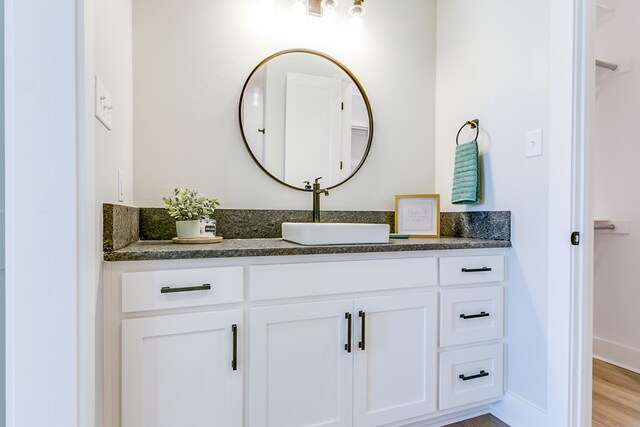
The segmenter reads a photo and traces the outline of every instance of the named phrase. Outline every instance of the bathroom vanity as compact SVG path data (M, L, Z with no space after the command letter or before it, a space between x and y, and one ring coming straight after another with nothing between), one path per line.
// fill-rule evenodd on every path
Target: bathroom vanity
M502 397L505 388L504 299L509 241L485 241L470 239L416 239L375 246L376 253L368 253L368 246L305 247L274 239L252 241L267 255L263 257L250 240L224 243L233 249L217 248L216 258L207 258L207 249L171 247L168 243L133 243L104 264L104 425L128 427L157 426L384 426L425 425L424 420L445 420L477 412Z
M302 246L274 237L287 236L282 223L320 221L320 199L351 179L365 163L373 140L373 114L366 92L353 73L330 56L306 48L277 52L258 63L243 86L238 109L241 135L254 164L277 183L311 195L313 215L292 221L300 212L216 212L226 239L218 245L176 245L160 240L172 237L173 225L157 233L167 214L152 209L105 206L103 286L104 344L104 427L216 427L389 426L427 425L477 414L502 397L505 389L504 299L511 213L458 212L458 226L449 238L393 240L388 243ZM333 220L331 212L322 211L324 221L368 229L381 224L384 243L392 226L386 212L343 211L349 220ZM475 221L478 230L462 235L457 231ZM328 225L341 237L355 238L334 225ZM325 238L328 231L320 223L316 231ZM249 238L229 238L245 232L255 233ZM337 241L327 243L355 243L363 240ZM439 206L431 215L440 220Z

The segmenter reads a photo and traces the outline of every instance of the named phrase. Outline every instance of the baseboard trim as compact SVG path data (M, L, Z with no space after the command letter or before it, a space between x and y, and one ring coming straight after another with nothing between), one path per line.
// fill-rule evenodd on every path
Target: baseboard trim
M491 406L491 414L495 416L512 427L537 427L550 425L548 415L546 411L536 406L517 395L507 391L502 401L496 403Z
M603 361L640 374L640 350L629 347L600 338L594 337L593 340L593 357Z

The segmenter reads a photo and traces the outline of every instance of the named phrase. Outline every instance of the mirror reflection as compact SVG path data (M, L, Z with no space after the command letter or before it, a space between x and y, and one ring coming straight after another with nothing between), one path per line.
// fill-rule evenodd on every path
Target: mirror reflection
M322 53L306 50L291 50L279 52L262 61L252 72L246 82L241 95L239 111L241 129L246 146L257 164L269 175L289 187L304 190L304 181L311 181L321 176L323 187L332 188L346 181L358 171L367 156L372 139L373 121L370 105L363 89L353 74L340 63Z

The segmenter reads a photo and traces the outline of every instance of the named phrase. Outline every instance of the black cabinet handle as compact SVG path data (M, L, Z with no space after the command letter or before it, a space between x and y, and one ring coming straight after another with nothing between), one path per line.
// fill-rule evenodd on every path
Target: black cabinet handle
M232 328L232 357L231 366L233 371L237 371L237 331L238 329L237 324L233 324L231 328Z
M347 353L351 353L352 335L352 314L350 313L345 313L345 317L347 320L347 342L345 345L345 349Z
M479 374L468 376L463 375L465 374L460 374L459 377L461 380L466 381L480 378L489 376L489 373L483 370L481 370Z
M211 290L211 285L209 284L204 284L199 286L179 287L178 288L164 287L161 288L161 294L170 293L188 292L192 291Z
M365 342L366 328L365 323L366 317L366 313L362 311L359 311L359 316L361 319L361 340L358 345L358 346L363 352L365 349Z
M483 267L481 268L462 268L461 271L465 273L472 272L488 272L492 271L492 268L487 267Z
M491 313L487 313L483 311L482 313L470 315L460 314L460 318L467 320L468 319L472 319L485 317L489 317Z

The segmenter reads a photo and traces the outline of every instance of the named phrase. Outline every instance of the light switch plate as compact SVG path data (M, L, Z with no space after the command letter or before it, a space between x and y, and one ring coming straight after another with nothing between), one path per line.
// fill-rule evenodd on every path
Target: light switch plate
M104 125L107 129L111 130L112 126L112 111L113 107L112 102L111 95L101 80L96 75L95 80L95 115Z
M529 132L526 134L525 149L525 157L529 158L531 157L542 156L543 133L542 129L538 129Z

